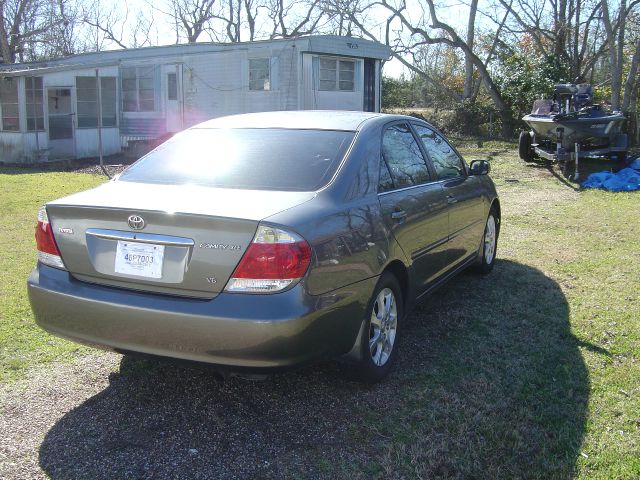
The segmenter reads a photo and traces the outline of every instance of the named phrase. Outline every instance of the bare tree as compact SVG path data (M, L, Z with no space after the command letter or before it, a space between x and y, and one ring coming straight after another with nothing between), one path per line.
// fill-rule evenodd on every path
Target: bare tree
M88 36L92 38L93 49L98 52L108 46L115 45L121 48L133 48L153 45L151 34L154 25L153 16L149 18L141 12L131 12L127 4L110 4L110 8L105 8L99 0L95 0L91 3L83 5L82 14L83 21L89 28Z
M425 0L427 14L415 20L410 19L406 2L401 0L397 4L393 4L388 0L380 0L368 5L365 9L376 7L382 7L390 13L385 30L388 42L392 23L397 21L399 30L409 32L408 39L403 38L402 35L396 35L394 50L394 56L410 69L427 80L444 93L454 98L462 99L461 95L443 85L439 85L437 81L404 57L408 54L413 55L422 47L426 45L444 45L459 51L469 60L477 71L490 97L498 110L502 120L502 125L505 135L510 134L512 126L512 113L509 106L502 96L490 73L486 62L477 55L466 41L458 33L455 27L439 18L434 0ZM375 36L359 19L359 15L354 15L354 22L366 36L375 40Z
M358 24L354 19L358 13L362 13L366 9L360 0L324 0L321 6L327 18L325 24L322 28L327 33L338 35L349 36L357 35L360 31Z
M215 0L171 0L171 14L177 28L178 35L182 35L186 39L187 43L195 43L200 36L205 30L208 24L214 17L214 12Z
M58 2L47 5L48 15L52 17L59 15L63 20L54 24L47 31L42 33L42 41L38 48L31 50L29 56L33 59L41 58L44 59L66 56L91 50L93 49L92 45L86 35L82 18L81 12L78 7L77 3L65 2Z
M271 32L268 38L289 38L311 33L317 30L318 25L326 13L320 7L320 0L313 0L310 2L306 0L270 0L266 5L267 14L272 24Z
M48 1L44 0L0 0L0 53L3 63L13 63L17 61L22 61L36 59L40 56L40 47L51 40L50 34L53 29L71 21L66 15L67 0ZM61 54L55 51L56 55Z

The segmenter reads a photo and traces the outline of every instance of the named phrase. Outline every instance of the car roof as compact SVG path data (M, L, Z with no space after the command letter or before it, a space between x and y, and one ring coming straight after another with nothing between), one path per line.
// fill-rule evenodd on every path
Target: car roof
M357 131L362 124L369 120L382 117L391 117L385 114L368 112L314 110L309 111L288 111L262 112L220 117L195 125L192 129L243 128L271 128L294 129L337 130L346 131Z

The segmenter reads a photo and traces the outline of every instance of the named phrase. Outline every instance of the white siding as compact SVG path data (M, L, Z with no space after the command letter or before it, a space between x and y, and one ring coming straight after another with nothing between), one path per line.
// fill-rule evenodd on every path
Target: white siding
M298 105L298 85L297 64L299 52L289 43L280 48L256 48L226 52L217 52L185 57L183 75L185 128L211 118L227 115L261 111L294 110ZM270 91L249 91L249 74L248 70L250 58L269 58L271 66Z
M98 144L98 130L91 128L76 129L76 158L83 158L96 157L99 155ZM119 130L116 128L102 128L102 137L103 155L112 155L120 152L121 144Z
M23 141L25 156L25 160L29 162L44 161L47 159L48 138L47 132L41 131L37 133L38 137L36 142L36 132L23 133Z
M0 132L0 163L18 163L23 161L24 153L22 134L18 132Z

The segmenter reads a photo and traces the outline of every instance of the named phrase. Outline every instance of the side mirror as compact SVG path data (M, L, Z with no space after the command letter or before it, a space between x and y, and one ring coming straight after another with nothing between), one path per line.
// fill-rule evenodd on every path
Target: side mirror
M486 160L473 160L470 164L470 174L475 176L476 175L487 175L490 171L490 163Z

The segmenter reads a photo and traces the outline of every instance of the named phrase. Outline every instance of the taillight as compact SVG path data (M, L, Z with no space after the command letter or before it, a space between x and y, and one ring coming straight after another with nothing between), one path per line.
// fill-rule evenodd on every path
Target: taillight
M268 293L280 291L292 285L305 275L311 259L311 248L305 240L296 234L278 228L260 225L255 236L234 272L225 289L230 292L263 293Z
M54 267L64 269L65 267L63 263L53 235L52 228L49 221L45 206L42 206L38 214L38 221L35 233L37 252L38 250L38 260L42 263Z

